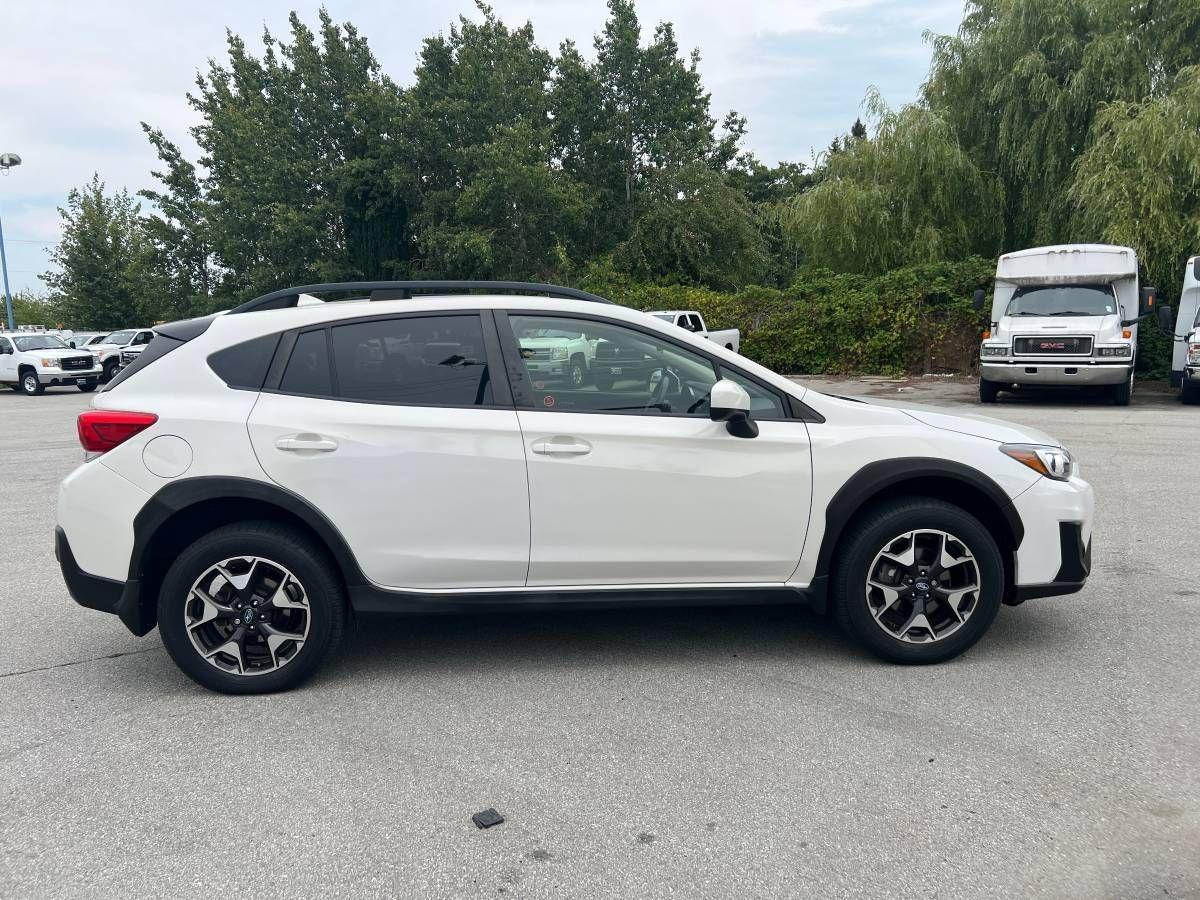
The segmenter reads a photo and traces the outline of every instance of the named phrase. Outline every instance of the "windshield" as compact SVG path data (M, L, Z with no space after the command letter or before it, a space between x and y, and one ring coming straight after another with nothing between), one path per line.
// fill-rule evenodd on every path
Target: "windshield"
M673 314L662 314L656 313L652 315L656 318L670 322L673 322L675 318Z
M13 340L18 350L25 351L48 349L69 349L61 339L51 335L38 335L26 337L15 337Z
M1018 287L1009 303L1005 315L1010 316L1098 316L1115 314L1117 310L1115 297L1111 285L1073 284Z
M133 337L135 331L132 330L113 332L103 339L103 343L122 344L128 343Z

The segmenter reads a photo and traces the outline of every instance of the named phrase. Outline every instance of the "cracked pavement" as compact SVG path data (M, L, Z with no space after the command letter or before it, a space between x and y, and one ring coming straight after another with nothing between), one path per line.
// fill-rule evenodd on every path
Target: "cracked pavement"
M972 385L955 379L869 380L827 384L829 391L936 405L1033 424L1065 439L1098 490L1095 571L1083 593L1003 609L989 635L965 657L934 668L897 668L867 658L825 622L800 609L631 610L364 621L350 634L344 653L305 688L285 695L237 698L207 693L176 672L155 635L135 639L112 617L78 607L68 598L53 557L52 534L57 483L82 458L73 438L74 417L89 398L57 389L35 399L0 390L0 503L5 523L0 575L0 897L205 896L218 892L267 896L904 896L1200 896L1200 560L1194 516L1200 456L1200 414L1164 392L1140 389L1129 409L1067 394L978 407ZM478 831L469 816L491 806L507 818L500 826Z

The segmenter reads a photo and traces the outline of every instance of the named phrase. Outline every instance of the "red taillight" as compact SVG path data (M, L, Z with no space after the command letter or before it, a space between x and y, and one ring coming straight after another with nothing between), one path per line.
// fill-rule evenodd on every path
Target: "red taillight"
M102 453L115 448L125 441L154 424L158 418L156 414L111 410L87 410L78 415L77 428L80 443L85 451Z

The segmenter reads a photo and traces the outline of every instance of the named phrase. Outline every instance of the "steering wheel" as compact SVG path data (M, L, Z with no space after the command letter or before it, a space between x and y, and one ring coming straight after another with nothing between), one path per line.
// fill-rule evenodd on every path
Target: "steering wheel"
M653 391L651 396L646 406L647 409L657 407L669 412L669 404L665 401L669 391L668 385L670 380L674 380L677 393L681 393L683 388L682 378L669 366L663 366L660 370L661 376Z

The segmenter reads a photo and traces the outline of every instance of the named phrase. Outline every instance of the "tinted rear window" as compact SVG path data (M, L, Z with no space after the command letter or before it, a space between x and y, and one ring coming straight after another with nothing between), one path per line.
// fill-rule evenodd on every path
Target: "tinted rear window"
M279 334L272 334L233 345L209 356L208 363L215 373L231 388L257 391L261 389L279 341Z
M382 319L332 327L332 340L339 395L342 399L414 405L473 406L492 404L492 394L480 321L478 315L457 315Z
M327 348L327 333L323 330L302 333L298 338L290 356L280 384L280 392L320 396L331 396L333 392Z

